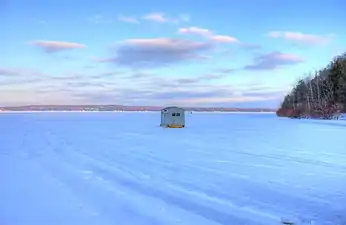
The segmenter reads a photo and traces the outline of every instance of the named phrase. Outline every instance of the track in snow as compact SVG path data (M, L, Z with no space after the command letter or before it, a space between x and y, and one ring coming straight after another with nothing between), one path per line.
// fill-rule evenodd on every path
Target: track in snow
M187 129L164 129L159 127L159 113L18 113L0 115L0 123L2 127L0 158L0 177L2 184L0 188L0 225L75 224L97 225L108 224L198 224L202 225L231 224L280 224L280 217L294 218L302 224L318 224L335 225L345 223L346 207L346 131L343 122L322 122L280 119L271 114L187 114ZM325 140L335 141L333 148Z

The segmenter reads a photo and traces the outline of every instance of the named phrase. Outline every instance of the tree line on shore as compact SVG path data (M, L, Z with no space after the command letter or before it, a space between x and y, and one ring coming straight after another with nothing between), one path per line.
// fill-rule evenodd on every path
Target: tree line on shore
M299 118L333 119L338 119L342 113L346 113L346 53L343 53L332 60L327 66L304 78L299 80L289 94L287 94L282 102L280 108L276 111L277 115L282 117Z

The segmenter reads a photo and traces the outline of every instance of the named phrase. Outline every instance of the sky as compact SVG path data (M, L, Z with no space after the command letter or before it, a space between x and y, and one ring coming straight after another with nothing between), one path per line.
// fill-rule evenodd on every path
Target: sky
M0 37L0 106L63 104L109 104L149 106L165 106L169 105L211 107L253 107L276 108L297 80L327 65L332 58L346 50L346 0L297 1L249 0L178 1L158 0L105 0L101 1L91 0L0 0L0 26L2 30Z

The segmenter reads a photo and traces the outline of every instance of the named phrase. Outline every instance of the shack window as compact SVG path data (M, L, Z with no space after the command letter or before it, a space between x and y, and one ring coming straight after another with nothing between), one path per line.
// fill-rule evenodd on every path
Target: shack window
M176 113L172 113L172 116L176 116Z
M176 116L180 116L180 113L176 113Z

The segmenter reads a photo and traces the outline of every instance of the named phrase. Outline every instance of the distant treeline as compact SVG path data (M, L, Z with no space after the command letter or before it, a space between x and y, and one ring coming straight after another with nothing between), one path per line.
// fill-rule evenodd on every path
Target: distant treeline
M346 113L346 53L345 53L333 59L326 67L303 79L299 80L290 93L286 95L277 112L278 117L279 116L294 118L308 118L331 119L339 118L341 113Z
M0 107L0 111L159 111L165 107L161 106L136 106L114 105L30 105L26 106L18 106ZM222 107L212 108L211 107L207 108L187 107L183 109L187 111L202 112L275 112L275 109L255 108L220 108Z

